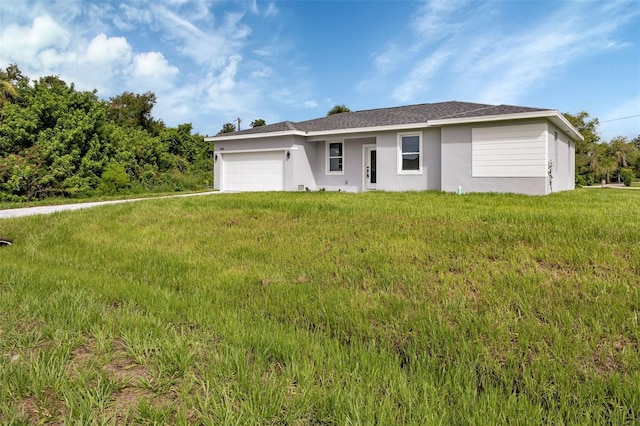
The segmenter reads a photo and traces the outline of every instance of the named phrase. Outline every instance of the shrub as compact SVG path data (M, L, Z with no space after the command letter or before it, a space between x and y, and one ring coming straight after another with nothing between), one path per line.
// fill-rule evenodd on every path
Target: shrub
M102 174L101 178L101 182L99 186L99 191L105 194L114 194L122 190L130 187L130 179L123 166L115 161L111 161L105 168L105 170Z
M635 178L633 171L629 168L623 168L621 171L621 177L623 182L625 186L629 187L634 180Z

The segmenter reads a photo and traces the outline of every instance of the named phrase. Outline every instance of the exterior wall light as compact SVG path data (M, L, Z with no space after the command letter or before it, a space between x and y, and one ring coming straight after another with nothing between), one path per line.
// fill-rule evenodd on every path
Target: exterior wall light
M289 160L291 155L290 151L287 151L286 154L286 159Z
M214 162L217 162L218 158L218 154L215 154L214 157Z

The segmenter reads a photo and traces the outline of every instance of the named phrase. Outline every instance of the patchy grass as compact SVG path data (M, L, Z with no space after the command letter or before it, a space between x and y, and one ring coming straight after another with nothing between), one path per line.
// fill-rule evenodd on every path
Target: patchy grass
M13 245L0 248L0 423L355 424L640 423L640 359L638 314L640 310L640 193L633 191L576 191L543 197L487 194L401 193L325 193L227 194L220 196L154 200L101 207L88 210L0 221L0 237L12 240Z

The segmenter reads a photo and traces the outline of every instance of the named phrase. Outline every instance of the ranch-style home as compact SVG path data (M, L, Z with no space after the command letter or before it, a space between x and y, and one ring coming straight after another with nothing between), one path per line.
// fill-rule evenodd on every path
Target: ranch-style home
M575 141L583 137L557 110L505 105L492 105L452 101L350 112L295 123L287 121L207 138L214 143L214 188L223 191L285 191L324 190L357 192L374 190L395 191L439 190L453 192L508 192L538 195L574 189Z

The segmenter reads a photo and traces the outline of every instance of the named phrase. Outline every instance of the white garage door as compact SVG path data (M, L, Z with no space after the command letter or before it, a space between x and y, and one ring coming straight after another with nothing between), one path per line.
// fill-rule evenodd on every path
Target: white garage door
M223 169L222 190L229 191L282 191L284 188L284 151L271 151L269 152L235 153L227 153L223 154L223 158L224 164Z

